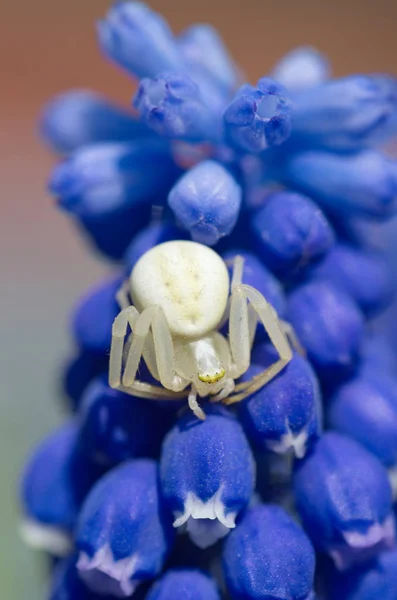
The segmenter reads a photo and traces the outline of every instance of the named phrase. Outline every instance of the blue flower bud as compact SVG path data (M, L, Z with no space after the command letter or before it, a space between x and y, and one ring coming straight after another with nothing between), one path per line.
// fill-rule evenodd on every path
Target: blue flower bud
M271 72L270 76L289 90L295 92L313 88L326 81L330 76L330 65L327 58L314 48L308 47L298 47L287 54L280 60Z
M40 122L40 132L49 145L57 152L67 154L73 152L86 145L104 142L130 141L139 137L151 135L145 126L126 110L114 105L98 94L85 90L74 90L62 94L52 99L44 108Z
M167 430L171 425L171 417L155 402L122 393L109 387L105 377L100 377L93 381L85 392L80 412L81 442L85 452L95 462L108 466L113 466L129 458L154 457L159 453L161 442Z
M391 467L397 465L397 381L392 375L388 375L384 371L377 374L373 371L369 373L365 371L341 386L336 391L328 408L328 421L331 427L359 442L372 453L387 467Z
M394 199L397 193L397 167L396 162L372 151L367 151L352 155L339 155L318 151L310 151L293 155L285 162L281 176L285 183L301 192L310 196L327 209L334 213L338 211L349 214L354 214L378 218L386 218L395 213L395 204Z
M127 249L124 257L124 261L128 275L139 258L154 246L168 241L188 239L187 233L170 222L162 222L154 223L143 229L136 235Z
M327 219L319 207L309 199L303 196L287 192L279 192L271 195L266 201L265 205L252 215L251 227L255 240L258 254L273 271L284 276L301 271L308 265L322 257L334 243L334 233Z
M79 519L76 542L79 553L78 570L80 576L93 591L124 597L130 596L141 582L154 578L160 573L170 548L173 537L168 514L164 510L159 496L157 467L155 461L145 460L127 461L112 470L95 485L84 503Z
M227 93L232 92L238 84L239 78L239 74L218 32L212 26L205 24L196 24L185 30L178 39L178 45L188 68L193 70L193 73L198 71L208 76Z
M360 249L351 245L339 243L328 253L324 259L313 271L313 278L331 281L336 286L345 292L351 295L361 309L366 315L371 316L382 311L392 301L394 288L392 275L388 264L382 254L373 250Z
M336 287L327 282L318 281L305 284L296 288L289 297L288 318L294 328L300 342L307 352L309 358L320 375L325 377L347 372L353 367L357 358L364 331L364 320L362 314L352 299Z
M379 75L357 75L330 81L296 95L293 114L293 137L297 142L334 150L359 150L381 142L395 133L394 123L397 117L397 80Z
M313 600L313 586L315 559L313 548L303 531L280 507L273 505L260 505L249 510L227 539L224 547L223 562L227 588L233 600Z
M383 548L394 544L394 519L391 513L391 490L386 470L376 458L354 440L334 432L327 432L317 443L313 451L301 461L297 463L293 479L297 509L305 529L318 549L331 555L338 569L342 570L349 567L353 562L369 558Z
M81 503L94 482L100 473L87 459L78 446L78 431L77 424L71 420L44 439L32 455L25 469L21 483L21 499L24 517L21 527L21 533L25 541L31 546L46 550L52 554L59 556L65 555L71 550L71 535L74 528Z
M291 112L290 103L287 92L281 85L268 78L263 78L259 80L256 88L248 84L243 85L237 93L235 98L224 112L224 126L226 138L236 149L256 153L276 145L282 144L290 135L291 127Z
M281 317L286 313L286 298L281 284L267 268L257 258L254 254L244 251L235 250L226 252L222 256L227 265L230 277L232 277L234 257L241 256L244 261L242 282L253 287L259 291L274 308Z
M174 527L179 527L186 523L189 535L198 546L204 548L209 546L229 532L235 525L236 516L247 506L254 488L254 461L247 441L239 423L226 409L218 407L206 407L206 421L200 421L190 412L183 417L171 431L164 441L160 464L160 473L162 489L165 501L174 514Z
M332 579L328 588L330 600L373 600L377 599L388 600L394 600L397 596L397 550L383 552L377 557L363 565L358 565L346 573L332 573Z
M80 349L98 354L107 354L110 348L113 321L120 311L120 308L116 300L116 294L122 283L123 279L119 276L103 281L95 287L90 289L80 300L72 312L71 319L71 327L73 332L73 336Z
M164 71L182 68L182 60L171 30L165 20L143 3L137 2L121 2L116 3L109 11L106 18L98 23L98 37L101 48L108 57L129 72L139 78L146 77L154 77L159 73Z
M168 202L175 215L176 219L188 230L195 241L212 246L218 242L220 238L231 233L237 221L241 204L241 189L232 176L218 163L211 161L204 161L191 169L175 184L168 196Z
M154 584L145 600L220 600L220 596L215 582L207 575L196 569L181 569L177 570L171 570L161 577L158 582Z
M134 99L134 106L139 112L144 123L160 135L169 138L176 138L192 142L206 141L210 140L214 141L218 139L220 125L219 120L211 107L211 103L207 101L198 84L188 75L182 72L172 72L163 74L153 79L146 78L142 80Z
M62 377L62 386L65 394L69 401L72 411L76 411L80 404L82 396L90 382L96 377L108 371L108 356L90 352L82 351L76 356L69 360L65 365Z
M296 353L285 369L275 378L254 394L246 401L238 405L240 420L249 439L259 450L282 454L292 451L298 458L302 458L308 449L318 437L321 431L321 395L317 379L308 361ZM248 373L242 379L250 378L274 362L277 357L275 351L267 343L254 347L251 358L251 366Z
M143 140L138 143L106 143L83 147L54 169L49 184L50 192L58 198L59 207L78 217L100 217L107 216L129 207L135 206L138 213L141 204L154 198L160 202L180 172L173 161L168 148L164 143L153 140ZM155 178L152 174L155 169Z

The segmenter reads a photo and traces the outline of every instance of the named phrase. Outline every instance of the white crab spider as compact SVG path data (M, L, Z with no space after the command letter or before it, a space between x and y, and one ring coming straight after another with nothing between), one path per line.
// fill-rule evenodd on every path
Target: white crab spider
M238 402L262 387L280 372L292 358L292 351L286 335L285 324L279 319L275 310L257 290L242 282L243 260L240 256L235 258L231 286L226 265L219 255L208 247L189 241L171 241L156 246L143 255L134 266L129 279L119 292L118 299L122 309L113 323L108 384L112 387L137 396L154 399L178 399L188 396L188 404L198 418L204 419L205 415L197 401L197 397L212 396L212 401L223 401L226 405ZM234 381L249 369L251 350L258 321L263 324L279 356L278 360L250 380L236 385ZM142 356L152 376L164 387L149 384L135 379ZM225 338L217 329L229 320L229 339ZM124 344L129 326L132 331L129 348ZM127 289L134 304L129 305Z

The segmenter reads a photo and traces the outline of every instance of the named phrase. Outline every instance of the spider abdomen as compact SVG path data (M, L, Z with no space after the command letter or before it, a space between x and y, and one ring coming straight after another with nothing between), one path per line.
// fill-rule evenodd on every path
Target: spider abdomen
M203 245L188 241L170 241L154 247L139 259L132 271L130 278L130 290L133 303L140 312L150 306L162 306L173 336L196 339L215 329L221 320L226 307L229 290L229 276L224 262L214 251Z

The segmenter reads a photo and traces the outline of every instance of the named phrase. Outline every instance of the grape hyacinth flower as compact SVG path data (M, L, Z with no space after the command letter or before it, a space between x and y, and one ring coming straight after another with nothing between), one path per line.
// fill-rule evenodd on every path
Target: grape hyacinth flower
M396 599L392 488L397 478L396 350L386 309L396 301L393 266L384 246L383 226L396 214L397 162L386 148L397 132L397 79L384 73L350 75L334 80L328 59L314 47L293 49L274 66L264 64L257 85L247 82L216 30L203 22L175 34L164 18L142 2L118 0L96 27L103 54L137 83L135 96L120 107L94 91L79 89L61 93L43 108L39 127L46 144L61 156L49 179L50 193L94 249L110 261L108 277L85 292L72 310L69 322L75 349L62 371L62 389L73 417L41 443L28 462L20 485L24 539L53 557L66 556L52 575L49 600L94 600L127 597L137 600L337 600ZM170 397L157 376L166 362L166 377L175 381L197 339L181 351L181 338L146 320L128 282L136 262L161 242L194 240L213 249L225 262L225 295L241 281L244 290L257 290L265 299L258 312L244 296L233 316L239 339L233 341L231 396L220 393L199 400L206 420L200 421L186 407L187 387ZM113 324L122 307L127 317L121 364L138 362L136 387L112 388L108 384ZM179 300L185 312L218 283L204 258L195 276L206 286L196 290L193 270L186 269L185 293ZM220 314L214 329L204 339L206 361L221 337L228 345L230 301L206 308ZM291 350L282 361L270 342L282 338ZM162 280L154 272L146 275L159 299ZM176 260L167 288L182 268ZM269 336L257 317L271 324ZM245 371L236 366L243 355ZM298 512L303 531L295 522ZM164 352L156 354L160 340Z
M227 539L224 547L223 562L227 587L233 600L305 600L314 600L313 585L315 560L313 548L302 529L279 507L271 505L261 505L250 509Z
M234 528L237 515L248 505L254 489L255 479L254 460L247 441L240 425L236 419L222 408L215 407L206 410L206 420L198 423L196 417L188 414L178 422L165 439L160 461L160 470L161 486L165 502L174 515L174 527L180 527L185 524L191 538L199 547L206 548L229 533L230 529Z
M393 547L395 539L395 521L391 510L392 504L391 490L386 471L379 461L353 440L335 432L327 432L317 443L312 452L296 465L293 480L297 509L305 529L317 549L329 554L333 559L338 569L343 570L348 569L354 562L370 558L381 549Z
M98 482L86 499L79 518L76 537L76 542L79 553L77 568L80 576L89 588L99 593L107 592L118 597L129 597L140 583L156 576L160 571L171 548L173 537L170 516L162 505L158 484L158 476L156 462L148 460L126 461L110 472Z

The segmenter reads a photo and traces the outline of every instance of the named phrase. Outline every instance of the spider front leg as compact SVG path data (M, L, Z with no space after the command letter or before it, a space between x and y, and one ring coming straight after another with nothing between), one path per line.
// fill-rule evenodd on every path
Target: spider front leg
M237 372L244 367L247 371L250 360L250 336L247 300L264 326L267 333L279 356L278 360L249 381L238 384L235 389L238 393L223 400L226 405L241 401L262 387L277 375L288 363L292 358L292 351L275 310L257 290L247 284L240 284L233 289L229 325L230 345L232 357L236 367Z
M157 399L177 400L181 399L187 395L144 382L135 379L136 374L141 358L145 353L145 349L150 338L150 329L154 320L155 307L148 308L140 315L134 306L129 306L121 311L114 321L112 331L112 339L109 366L109 386L129 394L145 398L159 400ZM133 332L131 344L129 348L122 382L124 342L129 326ZM165 382L159 377L161 384Z

